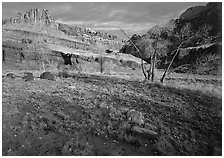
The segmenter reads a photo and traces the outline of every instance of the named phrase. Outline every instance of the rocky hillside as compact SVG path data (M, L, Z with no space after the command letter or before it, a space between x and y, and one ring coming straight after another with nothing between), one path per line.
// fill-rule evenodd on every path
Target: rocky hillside
M215 3L209 3L205 6L198 6L187 9L185 12L180 15L180 19L183 20L184 24L186 22L190 22L193 26L194 29L197 29L203 25L208 24L206 25L210 25L213 27L212 30L213 35L215 35L222 32L222 4L217 2Z
M100 31L95 31L89 28L83 29L79 27L70 26L62 23L57 22L53 19L49 13L49 11L45 9L42 10L38 9L31 9L24 13L18 13L17 17L4 18L2 23L4 24L2 25L9 24L27 24L38 25L49 26L53 28L55 28L63 32L68 35L77 36L82 34L86 34L90 35L97 36L101 37L105 39L109 39L113 40L118 38L117 36L99 32Z
M51 17L48 11L49 10L43 9L42 11L38 9L31 9L25 13L18 13L17 17L4 18L2 23L5 24L16 24L20 23L27 24L39 24L48 26L50 25L53 26L54 24L56 28L57 26L55 20Z
M25 13L18 13L17 17L13 18L7 18L3 19L3 44L2 42L4 59L3 62L3 67L22 69L48 69L52 68L52 69L64 67L64 65L69 65L69 69L78 71L99 72L111 73L115 71L125 71L123 72L133 71L140 68L139 59L131 55L121 54L117 53L123 43L117 36L92 30L91 28L85 28L85 29L56 22L50 14L48 10L31 9ZM70 54L67 58L64 54Z
M187 32L190 32L191 36L186 38L183 44L177 57L176 57L172 66L173 68L177 68L183 66L185 67L180 69L175 72L187 72L201 74L221 74L221 46L222 48L221 39L221 3L209 3L205 6L198 6L187 9L178 19L173 19L169 21L163 26L157 25L153 27L145 34L141 36L135 35L132 36L132 40L138 47L141 51L143 60L149 63L151 54L155 49L157 50L157 62L156 67L159 69L163 69L167 67L171 60L178 46L178 40L177 36L181 37L181 33L186 25L190 26ZM128 40L119 52L124 53L131 54L137 57L140 57L136 50ZM156 43L156 49L153 45L153 43Z

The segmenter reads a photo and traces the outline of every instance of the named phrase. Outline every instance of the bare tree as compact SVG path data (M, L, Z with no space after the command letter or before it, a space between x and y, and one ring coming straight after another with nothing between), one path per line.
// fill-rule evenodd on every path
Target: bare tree
M3 48L2 53L2 57L4 63L5 61L5 50Z
M103 73L103 58L101 54L99 61L100 63L100 72Z
M172 37L175 41L175 42L178 46L176 50L174 51L176 51L170 63L164 72L160 81L163 83L164 80L166 76L167 71L168 71L172 64L175 58L179 52L181 47L183 46L183 44L193 36L193 32L192 32L190 23L185 24L181 29L175 31L173 35L172 33Z
M204 24L206 25L201 26L197 32L194 34L199 38L203 38L201 39L208 38L210 33L212 29L212 26L210 25Z
M151 53L150 62L150 68L148 72L148 79L151 80L152 83L154 80L155 73L154 69L155 71L155 67L157 60L156 62L157 57L156 59L157 51L157 46L158 38L157 40L152 42L151 45L152 45L152 49L150 53Z
M129 38L127 34L121 29L121 30L124 34L129 40L133 46L134 46L138 53L141 59L141 64L142 72L145 78L146 80L147 78L147 76L145 71L143 59L141 53L139 49L131 39L132 38Z
M151 41L147 41L148 44L149 42L149 49L146 50L149 51L150 55L150 67L148 71L147 70L148 74L148 81L149 79L152 83L154 80L155 73L155 69L157 62L157 56L160 49L164 48L164 45L161 44L161 41L165 40L162 38L164 31L162 27L161 28L156 30L156 32L152 33Z

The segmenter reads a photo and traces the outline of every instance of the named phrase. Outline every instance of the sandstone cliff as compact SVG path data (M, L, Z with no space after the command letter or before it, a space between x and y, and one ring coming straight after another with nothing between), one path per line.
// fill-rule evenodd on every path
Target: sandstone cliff
M6 24L17 24L21 23L30 24L40 24L42 25L56 27L57 29L57 23L56 25L55 21L50 15L48 11L49 10L43 9L44 10L36 9L31 9L27 11L25 12L27 13L18 13L17 17L5 18L3 20L3 25Z

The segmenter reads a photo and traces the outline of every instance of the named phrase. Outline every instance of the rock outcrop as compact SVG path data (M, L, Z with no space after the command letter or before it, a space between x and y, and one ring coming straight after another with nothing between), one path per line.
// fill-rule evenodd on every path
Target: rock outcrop
M55 81L55 76L49 72L45 72L41 74L40 77L42 79L50 80Z
M24 69L42 69L44 66L46 69L57 68L62 71L64 66L68 66L66 70L76 70L79 72L89 72L93 73L98 72L112 74L115 72L124 73L131 73L135 70L140 68L139 59L133 57L129 57L129 55L124 56L117 53L122 44L121 40L115 36L104 32L100 32L90 28L81 28L60 23L54 20L46 9L41 10L37 9L31 9L23 14L19 12L16 18L7 18L3 19L3 58L4 64L8 67L12 67ZM65 74L60 74L61 77L69 77Z
M24 13L18 13L17 17L15 18L12 17L8 18L4 18L2 22L3 26L5 24L39 24L47 26L57 27L57 25L55 21L50 15L48 11L49 10L43 9L44 10L36 9L31 9Z
M179 42L174 41L176 32L178 35L178 30L181 30L186 24L190 24L191 28L189 30L193 32L194 36L185 41L181 48L185 48L179 52L179 60L176 56L171 68L175 69L183 65L189 65L186 69L177 72L184 72L202 74L220 74L221 66L221 53L221 49L222 18L222 5L218 2L214 3L209 3L205 6L198 6L192 7L188 9L177 19L172 19L162 26L157 25L153 27L145 34L141 36L133 35L131 39L139 49L141 53L141 58L145 61L149 63L150 61L150 56L155 48L153 46L153 41L157 35L160 39L160 40L156 42L157 46L157 59L156 68L161 69L167 68L169 62L172 58L174 54L173 53L177 43ZM130 41L127 41L120 50L121 53L127 54L131 54L136 57L140 58L140 55ZM203 47L207 45L213 45L213 46L206 48Z
M191 23L191 24L196 31L199 27L200 27L206 24L212 26L212 32L214 36L222 31L222 6L221 2L212 2L210 3L209 3L205 6L198 6L187 9L185 12L180 15L180 20L181 18L182 22L187 22Z

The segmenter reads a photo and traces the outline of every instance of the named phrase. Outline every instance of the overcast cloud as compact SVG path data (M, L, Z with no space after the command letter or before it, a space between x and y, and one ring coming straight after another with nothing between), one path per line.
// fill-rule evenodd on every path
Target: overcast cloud
M24 3L18 2L2 2L2 17L16 17L18 12L24 12L31 8L48 9L52 17L58 21L69 24L74 25L90 27L96 30L100 30L111 31L116 30L123 27L126 31L134 33L143 33L150 29L153 26L159 24L164 24L171 19L179 17L181 13L191 6L202 5L206 5L207 2L168 2L138 2L140 3L132 2L72 2L68 3L60 2L28 2Z

